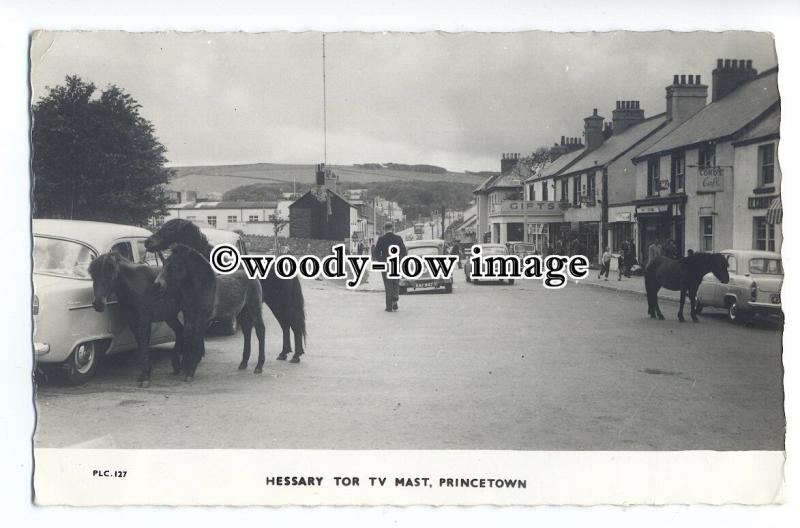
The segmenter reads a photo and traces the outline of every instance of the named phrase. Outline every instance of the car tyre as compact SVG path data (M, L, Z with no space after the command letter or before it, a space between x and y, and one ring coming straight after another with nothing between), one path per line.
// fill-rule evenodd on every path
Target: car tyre
M510 279L506 282L510 285L513 285L515 283L515 279Z
M70 385L81 385L89 381L95 374L100 355L100 348L97 342L91 342L78 345L66 361L62 365L61 376L64 382Z
M736 300L729 303L728 310L728 315L730 320L735 323L744 323L747 319L747 313L740 309Z
M704 307L703 303L697 302L695 304L695 313L698 314L702 314Z

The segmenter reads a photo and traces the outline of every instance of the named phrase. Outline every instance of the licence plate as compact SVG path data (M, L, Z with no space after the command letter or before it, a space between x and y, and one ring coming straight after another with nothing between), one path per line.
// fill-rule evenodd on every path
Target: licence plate
M781 302L780 294L774 294L772 295L771 296L771 302L775 304L780 304Z
M418 282L415 284L415 288L419 288L432 287L434 284L435 283L431 281L427 281L425 282Z

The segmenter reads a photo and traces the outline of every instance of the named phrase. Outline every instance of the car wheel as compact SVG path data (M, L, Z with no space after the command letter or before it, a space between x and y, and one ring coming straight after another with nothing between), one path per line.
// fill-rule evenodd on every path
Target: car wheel
M698 302L696 302L695 305L695 313L698 314L702 314L704 307L704 305Z
M62 365L63 369L61 375L64 381L71 385L80 385L89 381L95 374L100 354L99 349L96 342L89 342L77 346L71 355Z
M515 283L515 279L510 279L506 282L510 285L513 285Z
M453 284L451 283L447 283L449 284L446 284L444 289L445 291L445 293L452 293L453 289Z
M728 312L729 318L732 322L737 323L741 323L747 320L747 314L739 308L738 303L734 300L729 304L728 308Z

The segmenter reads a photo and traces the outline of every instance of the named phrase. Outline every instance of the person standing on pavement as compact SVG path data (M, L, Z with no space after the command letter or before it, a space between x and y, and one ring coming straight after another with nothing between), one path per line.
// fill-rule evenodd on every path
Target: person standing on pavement
M384 227L384 234L377 241L373 250L372 258L377 261L385 263L390 255L389 250L390 246L398 246L398 258L402 259L407 255L407 251L403 239L393 232L394 228L393 222L387 222ZM391 279L387 277L387 272L383 272L382 276L385 292L385 311L390 312L398 310L399 292L399 279Z
M605 275L605 281L608 281L608 277L610 269L610 264L612 259L612 255L608 246L606 246L602 255L601 260L601 265L600 274L598 277L598 279Z
M655 241L651 243L648 247L648 260L647 264L648 266L654 261L656 257L659 257L663 255L663 251L660 239Z

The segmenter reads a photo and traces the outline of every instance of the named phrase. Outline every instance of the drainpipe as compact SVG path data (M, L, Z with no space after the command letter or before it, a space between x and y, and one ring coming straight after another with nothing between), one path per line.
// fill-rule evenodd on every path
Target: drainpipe
M601 223L602 251L608 243L608 234L607 230L608 222L608 171L607 167L604 167L602 177L602 194Z

